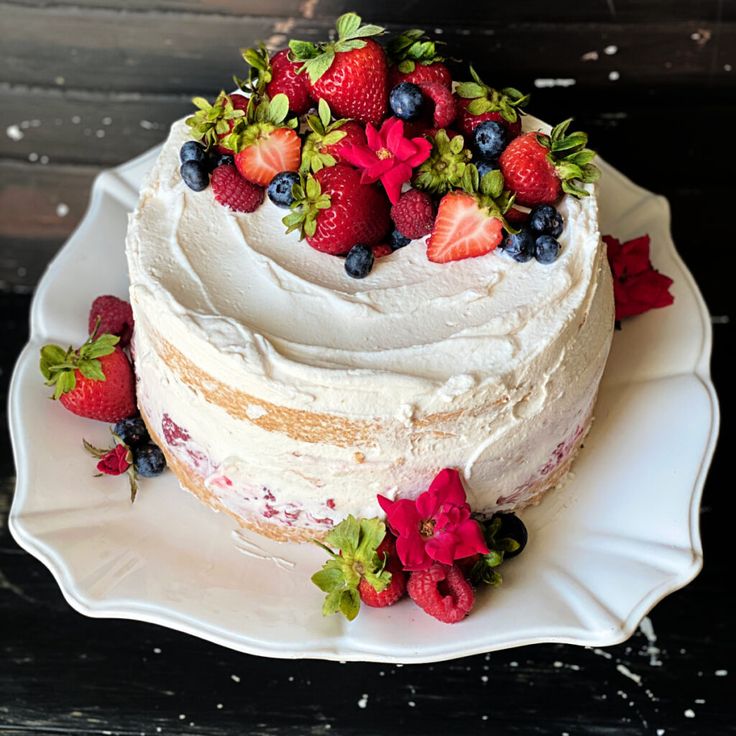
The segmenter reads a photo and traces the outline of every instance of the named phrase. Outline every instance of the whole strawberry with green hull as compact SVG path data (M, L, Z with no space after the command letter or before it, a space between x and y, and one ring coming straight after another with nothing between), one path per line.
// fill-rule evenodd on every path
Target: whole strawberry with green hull
M40 354L40 370L48 385L54 387L53 398L59 400L66 409L80 416L112 423L138 413L135 398L135 379L132 367L124 352L117 345L120 338L110 334L103 334L98 337L93 334L79 349L70 348L65 350L59 346L51 344L43 347Z
M298 72L305 74L311 97L316 101L323 99L328 103L336 116L355 119L363 123L380 123L386 113L388 90L388 66L385 52L371 37L382 34L385 29L374 25L361 25L361 18L354 13L346 13L338 18L336 26L338 38L334 43L316 43L294 40L290 41L289 46L292 58L302 63Z
M245 61L254 69L257 76L255 81L252 76L248 81L248 85L259 94L265 93L272 99L278 94L285 94L289 101L289 110L297 116L307 112L311 104L307 82L305 76L298 73L299 64L290 60L288 50L284 49L271 56L262 42L258 47L245 49L242 54Z
M289 101L285 94L278 94L272 99L253 95L250 99L245 116L237 121L231 133L225 140L225 144L235 152L234 163L241 175L249 181L263 187L267 186L276 174L283 171L297 171L300 164L301 140L294 129L297 124L297 119L289 116Z
M418 85L425 82L432 83L438 83L451 90L452 80L448 67L443 63L445 59L436 52L436 42L432 40L420 29L409 29L391 41L388 46L389 57L392 64L389 74L389 89L404 81L411 82Z
M514 199L504 188L503 178L498 170L490 172L480 178L474 164L468 164L463 175L463 190L456 190L444 195L440 203L431 234L427 242L427 257L432 262L441 263L484 255L492 251L502 243L504 229L512 230L504 217Z
M205 98L199 97L193 98L192 102L198 108L196 112L185 120L190 129L194 139L202 142L206 148L214 148L220 152L227 154L232 153L231 149L223 144L223 139L230 134L236 121L245 116L248 100L244 95L236 94L228 95L222 90L212 105Z
M470 70L472 81L459 83L456 90L456 115L455 124L459 131L469 137L476 126L485 121L494 121L503 124L513 137L521 132L521 116L530 97L515 89L510 87L497 90L484 83L471 65Z
M524 134L511 141L498 159L508 189L515 194L516 203L532 207L538 205L555 203L564 192L579 198L589 195L582 185L594 182L599 178L600 171L592 162L596 154L586 147L588 139L587 134L580 132L567 133L571 120L571 118L554 127L550 135L534 132Z
M464 173L472 157L471 151L465 147L463 137L459 135L450 136L447 130L441 129L431 138L432 148L430 155L416 170L413 183L416 188L433 194L443 194L461 186Z
M375 184L361 184L361 175L358 170L343 164L320 169L316 174L303 177L303 183L294 187L295 198L291 213L282 219L288 231L299 230L310 246L322 252L338 255L346 253L358 243L368 246L381 243L391 229L390 204L384 193Z
M362 146L366 145L366 135L364 127L358 121L343 119L333 120L331 111L326 101L322 98L318 104L318 115L309 115L306 121L311 131L304 140L300 170L304 172L316 172L325 167L334 165L342 160L341 149L345 146L355 145Z

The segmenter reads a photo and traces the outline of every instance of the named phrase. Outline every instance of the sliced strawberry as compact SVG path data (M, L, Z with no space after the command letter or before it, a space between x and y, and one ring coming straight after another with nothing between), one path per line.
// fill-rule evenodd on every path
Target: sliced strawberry
M427 256L430 261L441 263L484 255L495 249L502 241L502 223L500 219L490 216L479 207L475 197L463 192L456 191L445 195L440 203L433 230L427 244Z
M243 177L254 183L266 187L277 173L284 171L295 171L299 169L301 144L300 138L294 130L289 128L277 128L258 140L235 155L235 165Z

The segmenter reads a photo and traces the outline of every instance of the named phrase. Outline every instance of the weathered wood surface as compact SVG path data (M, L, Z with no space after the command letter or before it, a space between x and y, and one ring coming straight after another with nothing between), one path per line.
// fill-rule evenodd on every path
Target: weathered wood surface
M719 0L604 0L520 3L374 0L371 4L338 0L74 0L15 0L0 3L0 408L3 414L12 364L26 337L30 293L46 264L85 212L91 182L100 169L122 163L161 141L170 123L189 110L189 97L230 86L231 74L242 69L238 49L260 38L280 44L285 34L323 37L337 14L355 7L373 21L441 29L450 56L475 60L484 77L532 90L532 112L553 122L572 113L604 156L639 183L666 195L672 205L674 238L716 317L713 370L725 417L721 446L732 446L732 297L728 258L733 229L731 208L736 192L728 163L736 86L736 3ZM731 589L729 483L725 453L718 454L706 489L702 521L707 567L693 584L659 604L651 614L660 654L640 631L626 644L600 651L563 646L537 646L436 665L405 667L278 661L244 656L168 630L140 623L86 620L70 609L48 571L13 543L5 523L15 478L5 422L0 425L0 734L203 734L471 734L722 735L736 732L732 692L736 643Z

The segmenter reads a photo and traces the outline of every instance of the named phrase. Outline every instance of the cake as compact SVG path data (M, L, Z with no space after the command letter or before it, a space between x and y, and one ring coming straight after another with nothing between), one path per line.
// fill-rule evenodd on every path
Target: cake
M482 514L516 510L536 502L565 477L590 427L599 386L611 343L614 311L611 277L600 235L594 184L578 183L585 196L564 195L555 203L565 225L557 239L562 249L554 262L519 262L499 248L480 256L440 263L428 260L426 236L379 258L366 278L350 278L344 258L314 249L283 225L284 210L267 198L252 212L236 212L221 204L211 186L196 192L182 180L180 150L192 137L192 126L181 120L174 123L130 218L127 240L131 301L135 318L134 355L139 411L181 485L214 509L229 514L241 525L278 540L300 541L322 536L347 516L368 517L382 515L376 497L417 497L443 467L459 469L471 508ZM521 132L551 133L548 125L525 114ZM515 209L523 218L529 208Z

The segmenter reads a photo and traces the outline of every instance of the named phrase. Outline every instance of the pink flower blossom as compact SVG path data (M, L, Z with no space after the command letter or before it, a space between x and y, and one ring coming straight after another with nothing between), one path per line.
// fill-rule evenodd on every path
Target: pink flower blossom
M430 156L431 144L425 137L418 137L410 139L404 137L404 122L394 116L385 120L378 131L371 123L366 126L367 146L353 144L345 146L340 152L341 159L362 170L361 183L371 183L380 179L391 202L395 204L399 199L402 185L411 179L413 169L421 164Z
M436 561L450 566L455 561L477 553L488 554L481 526L471 516L470 507L466 500L466 495L456 469L444 469L435 478L429 488L415 500L402 499L394 501L379 495L377 500L386 513L388 525L397 537L396 548L405 570L412 571L427 569Z
M127 471L131 463L130 450L124 445L119 444L101 457L97 465L97 470L101 473L111 475L119 475Z

